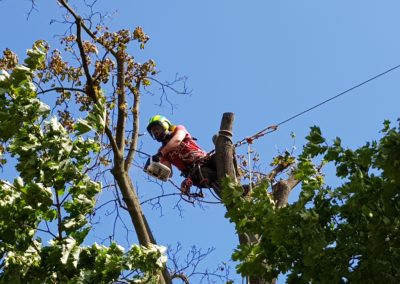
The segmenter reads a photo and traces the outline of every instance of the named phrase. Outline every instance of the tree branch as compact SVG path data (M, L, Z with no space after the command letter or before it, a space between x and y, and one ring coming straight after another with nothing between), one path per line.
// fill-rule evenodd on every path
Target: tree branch
M39 94L43 94L54 91L72 91L77 92L86 93L85 90L76 88L59 87L54 87L56 88L53 88L45 90L38 92L37 91L38 96Z
M278 208L283 207L288 203L288 199L289 195L293 188L299 184L300 180L296 179L293 173L288 179L279 181L272 186L272 191L273 197Z
M116 53L103 45L91 31L87 28L83 22L81 17L71 8L65 0L58 0L59 3L75 18L75 22L77 30L77 40L76 40L80 52L80 56L82 60L82 65L87 81L86 92L88 96L92 99L94 103L99 103L98 100L94 85L94 82L89 70L89 66L87 60L86 55L84 51L82 40L81 29L83 28L88 35L93 38L96 42L100 43L103 47L111 53L116 56ZM116 143L111 131L107 125L105 125L105 132L109 140L113 150L116 155L118 154L121 155L118 150Z
M76 41L80 52L80 56L82 60L82 67L83 67L87 82L87 92L90 98L95 102L98 100L97 95L95 91L93 78L92 77L89 70L89 64L87 60L82 41L81 28L82 23L82 19L79 17L77 17L75 23L76 23L77 31L77 37Z
M82 60L82 64L87 80L87 93L94 103L99 103L98 100L94 85L93 78L91 77L85 52L83 47L81 33L81 26L83 25L82 20L79 16L76 16L73 14L76 20L77 32L77 41L80 52L80 55ZM109 140L113 150L116 155L122 155L120 151L119 151L116 143L111 131L107 125L105 125L105 132Z
M290 164L284 164L280 163L268 174L267 175L266 179L270 181L271 182L275 179L278 174L282 172L290 166Z
M117 57L117 53L115 51L103 44L87 26L82 22L81 21L81 26L90 37L94 40L101 45L115 57ZM79 16L65 0L58 0L59 3L65 8L66 8L69 13L77 20L77 19L81 19Z
M56 202L55 207L56 205L57 214L57 218L58 222L57 226L58 230L58 239L61 240L62 240L62 221L61 210L61 206L59 198L59 194L58 194L57 190L55 190Z
M127 107L125 87L125 71L124 54L123 50L119 50L116 58L117 64L117 93L118 99L117 97L118 104L117 102L118 108L117 118L116 133L116 144L119 152L122 153L124 152L125 140L125 132L127 112Z
M132 161L134 157L135 149L137 148L139 132L139 115L140 97L139 90L141 82L139 79L136 84L135 88L134 88L129 84L128 88L129 88L133 95L134 99L133 108L132 107L133 121L133 130L131 135L131 139L130 146L127 156L125 160L125 170L127 171L131 165Z
M171 279L178 279L182 280L185 284L190 284L189 279L184 273L176 273L172 275L171 274Z

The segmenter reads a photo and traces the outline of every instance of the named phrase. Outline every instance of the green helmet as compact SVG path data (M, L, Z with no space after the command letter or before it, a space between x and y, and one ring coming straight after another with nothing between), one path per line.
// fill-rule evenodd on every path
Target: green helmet
M161 115L156 115L152 117L151 117L147 126L147 130L154 139L152 132L151 133L151 128L155 125L159 125L163 127L165 130L166 131L170 131L172 127L172 123L165 117Z

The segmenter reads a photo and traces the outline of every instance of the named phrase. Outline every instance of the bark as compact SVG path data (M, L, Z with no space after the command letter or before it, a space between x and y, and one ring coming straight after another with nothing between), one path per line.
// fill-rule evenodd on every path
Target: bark
M130 90L133 96L134 102L133 101L132 113L133 117L132 122L132 128L133 130L131 136L131 140L130 145L125 161L125 170L128 171L132 163L137 148L139 133L139 115L140 99L140 95L138 91L141 85L141 80L138 80L135 87L132 86L128 84L128 86L127 86Z
M234 117L234 113L224 113L221 122L219 134L216 141L216 150L217 172L217 176L219 181L226 176L228 176L235 180L236 180L236 176L234 167L233 160L234 147L232 141L232 132Z
M217 174L219 182L220 180L227 176L236 181L236 173L234 165L234 147L232 141L232 133L234 117L234 113L224 113L222 118L221 123L220 129L218 137L216 141L216 158ZM239 240L240 244L250 244L258 241L258 236L253 234L239 234ZM253 284L274 284L275 280L270 282L263 279L259 277L250 277L247 282ZM219 196L222 192L218 192Z
M217 174L219 182L225 177L227 176L236 181L236 172L234 164L234 147L232 141L232 133L234 117L234 113L224 113L221 122L220 130L215 144L216 146L216 158ZM285 206L288 202L288 198L290 193L295 186L299 184L300 180L295 179L292 174L287 180L280 180L272 185L272 194L278 208ZM254 234L238 234L240 244L248 244L257 243L259 240L259 236ZM289 167L291 164L278 164L267 176L267 178L271 184L277 175ZM263 279L259 277L251 277L247 281L248 284L276 284L276 279L269 281ZM221 191L216 193L221 197Z
M273 197L276 205L279 208L286 206L288 202L288 198L291 191L300 181L294 178L295 177L290 177L289 179L285 180L281 180L274 184L272 188Z
M117 98L118 109L117 114L116 135L115 133L117 147L120 153L124 153L125 143L125 135L126 125L127 111L128 105L127 107L125 84L125 66L124 55L123 51L119 50L117 54L116 60L117 64L117 94L118 100Z
M152 243L149 234L142 216L143 215L137 195L131 187L129 182L129 178L119 162L115 159L113 174L117 182L118 186L121 191L123 199L125 203L136 231L139 242L141 245L148 246Z
M124 168L124 164L123 160L114 162L113 174L117 182L119 188L121 192L125 203L128 210L129 214L140 244L145 246L149 246L151 244L156 244L156 241L151 231L147 221L141 209L141 206L138 198L136 192L133 187L132 182L128 174ZM160 283L163 284L172 283L168 270L165 268L160 276Z

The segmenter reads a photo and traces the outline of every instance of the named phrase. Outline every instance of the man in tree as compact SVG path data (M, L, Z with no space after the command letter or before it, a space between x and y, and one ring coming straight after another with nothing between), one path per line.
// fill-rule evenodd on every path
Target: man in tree
M185 178L181 184L181 190L183 194L190 195L190 187L194 185L200 188L218 188L216 169L214 159L214 155L209 155L197 144L195 140L183 125L174 125L165 117L161 115L156 115L150 118L147 129L152 138L163 144L157 154L152 157L153 161L162 163L171 169L171 164L180 170L182 174Z

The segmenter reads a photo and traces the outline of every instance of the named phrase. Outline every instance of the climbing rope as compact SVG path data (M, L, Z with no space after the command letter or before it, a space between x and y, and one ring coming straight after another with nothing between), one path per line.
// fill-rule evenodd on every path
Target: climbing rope
M248 158L249 174L249 181L250 193L252 190L252 175L251 158L251 144L253 143L248 143Z
M399 64L362 82L342 92L323 101L311 107L292 116L282 121L275 125L268 126L255 134L249 137L244 138L234 144L234 147L238 147L246 143L252 144L254 140L276 131L278 127L298 117L331 101L352 91L364 85L397 69L400 68L400 64Z
M400 64L399 64L360 83L344 91L321 102L288 118L274 125L271 125L259 131L252 136L246 137L233 144L232 139L232 133L229 131L220 131L218 135L224 137L231 141L234 147L235 148L247 143L248 145L248 162L249 166L250 188L251 186L252 173L251 164L251 149L250 145L256 140L262 137L278 130L278 127L304 114L348 93L362 86L399 68L400 68ZM195 193L192 197L197 198L202 198L203 196L201 191L199 193ZM149 157L152 156L147 153L133 149L137 152L144 155ZM208 157L214 153L215 149L211 150L213 151L208 152L206 157ZM179 189L177 185L175 185L170 179L170 181L175 187Z
M278 125L272 125L267 127L253 135L249 137L244 138L234 144L234 147L238 147L244 144L252 144L254 141L255 140L266 135L275 131L278 129Z

